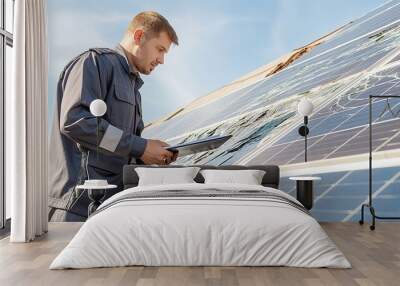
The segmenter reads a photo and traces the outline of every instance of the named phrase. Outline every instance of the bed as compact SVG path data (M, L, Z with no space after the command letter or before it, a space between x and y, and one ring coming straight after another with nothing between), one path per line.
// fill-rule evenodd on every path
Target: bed
M135 169L140 165L126 165L124 169L123 180L125 189L102 203L98 209L84 224L72 240L52 262L49 269L109 267L136 265L153 266L273 266L351 268L350 264L343 254L330 239L318 223L299 202L289 195L279 190L279 167L271 165L263 166L197 166L202 169L245 170L265 170L261 185L204 183L204 179L199 172L194 179L195 183L142 186L138 186L139 178ZM167 166L177 168L184 166ZM145 166L152 169L156 166Z

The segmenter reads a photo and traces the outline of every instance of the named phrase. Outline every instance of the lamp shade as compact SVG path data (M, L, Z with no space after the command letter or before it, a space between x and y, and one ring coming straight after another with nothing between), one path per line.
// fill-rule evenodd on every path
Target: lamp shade
M103 116L106 112L107 110L107 106L105 102L103 100L99 99L96 99L92 101L90 105L90 110L91 114L97 117Z
M301 115L306 116L310 116L313 111L314 107L311 101L306 98L302 98L298 104L298 111Z

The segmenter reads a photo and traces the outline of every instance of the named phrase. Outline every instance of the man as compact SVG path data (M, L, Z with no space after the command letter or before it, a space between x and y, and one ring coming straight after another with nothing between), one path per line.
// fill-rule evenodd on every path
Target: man
M141 98L139 90L143 83L139 73L148 75L160 64L164 64L164 56L169 50L172 43L178 45L178 38L173 28L165 18L156 12L142 12L133 18L121 42L115 49L95 48L84 52L69 62L60 75L57 88L57 101L49 149L49 221L86 221L89 201L86 191L74 188L88 179L106 179L109 184L115 184L119 187L114 191L108 192L106 198L122 190L122 173L123 165L131 163L158 164L166 165L176 160L177 155L164 149L168 144L159 140L144 139L140 136L144 126L142 118ZM99 125L99 136L97 136L97 120L90 112L90 103L96 99L102 99L107 104L107 112L101 117Z

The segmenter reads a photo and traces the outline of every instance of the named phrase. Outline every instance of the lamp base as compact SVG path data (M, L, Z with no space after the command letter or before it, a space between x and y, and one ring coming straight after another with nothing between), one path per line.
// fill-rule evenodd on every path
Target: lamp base
M300 135L304 137L309 134L309 128L307 126L303 125L300 127L299 126L298 132Z

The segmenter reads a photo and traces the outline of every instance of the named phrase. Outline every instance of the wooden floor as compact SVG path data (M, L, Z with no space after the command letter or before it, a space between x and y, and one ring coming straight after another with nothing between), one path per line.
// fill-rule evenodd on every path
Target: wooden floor
M8 237L0 241L0 286L35 285L66 285L70 286L93 285L165 285L169 286L188 285L304 285L400 285L400 223L379 223L375 232L369 230L368 225L360 226L355 223L327 223L321 224L352 264L353 268L348 270L336 269L312 269L281 267L131 267L109 268L78 270L48 270L49 264L68 242L80 227L82 223L51 223L48 234L32 243L24 244L10 244Z

